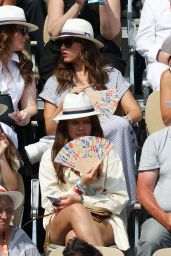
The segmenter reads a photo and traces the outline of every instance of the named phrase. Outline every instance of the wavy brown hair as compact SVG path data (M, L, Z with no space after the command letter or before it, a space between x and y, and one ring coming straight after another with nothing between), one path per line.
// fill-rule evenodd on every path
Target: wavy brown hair
M21 164L20 160L21 162L21 158L20 155L18 151L15 147L13 143L10 138L6 135L1 126L0 124L0 133L3 133L6 137L9 143L9 144L6 150L5 151L5 156L9 165L12 170L16 169L18 166L17 162L16 164L16 158Z
M8 72L10 72L8 68L8 63L10 59L13 52L9 50L11 49L11 43L16 32L18 32L19 26L20 25L9 24L11 25L1 25L0 28L0 59L3 65ZM26 85L30 84L31 83L33 79L32 62L29 60L27 58L24 54L23 52L15 52L18 54L19 58L19 63L16 63L16 64L19 69L22 76L24 80Z
M56 132L55 141L52 148L52 161L55 169L59 184L66 183L64 176L64 173L66 168L62 165L58 163L57 164L54 160L59 151L61 150L64 145L68 143L71 139L68 133L67 126L67 120L63 120L65 121L60 121L57 127ZM103 132L101 126L100 127L100 122L97 116L91 116L90 118L92 126L91 132L90 136L95 136L104 138ZM100 169L98 172L100 178L101 169L101 166L100 165Z
M80 42L82 46L82 49L80 54L80 58L84 64L85 66L85 70L88 74L88 80L91 85L98 90L102 90L106 89L105 85L104 85L108 80L108 75L106 71L104 70L99 50L94 43L88 40L84 39L76 38L77 42ZM56 62L58 62L56 69L54 70L54 74L59 84L57 90L58 93L60 93L75 86L74 81L75 80L76 82L78 78L75 73L74 67L72 63L65 63L63 60L61 55L59 56L60 60Z

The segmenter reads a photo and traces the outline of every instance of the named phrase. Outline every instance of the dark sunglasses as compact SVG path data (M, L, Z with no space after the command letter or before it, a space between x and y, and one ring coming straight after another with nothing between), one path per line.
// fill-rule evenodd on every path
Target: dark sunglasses
M0 215L2 215L5 210L6 214L7 216L8 214L8 216L13 214L14 213L14 209L10 208L4 208L0 207Z
M61 48L62 44L63 46L63 43L66 48L70 48L73 44L75 42L76 42L80 43L81 41L81 39L72 37L71 37L64 39L60 39L56 41L58 47Z
M29 33L29 31L27 27L23 27L19 29L18 28L18 32L23 36L24 36Z

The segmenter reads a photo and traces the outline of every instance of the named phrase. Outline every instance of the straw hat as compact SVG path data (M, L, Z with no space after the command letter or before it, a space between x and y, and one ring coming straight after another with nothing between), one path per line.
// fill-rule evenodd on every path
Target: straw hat
M11 5L2 5L4 6L0 6L0 25L15 24L17 24L22 25L27 27L30 32L35 31L38 29L38 26L35 25L27 22L26 19L23 9L19 7Z
M21 192L17 191L8 191L3 187L0 184L0 196L7 196L13 201L14 209L15 210L21 205L24 199L24 195Z
M70 93L69 93L65 96L63 104L63 111L53 119L54 121L67 120L72 119L81 118L89 116L98 115L101 113L96 111L95 111L93 106L89 98L84 92L78 94Z
M1 115L7 110L7 106L3 104L0 104L0 115Z
M0 125L2 128L4 132L7 137L8 138L12 141L15 147L18 148L18 139L17 134L11 127L4 123L0 121Z
M68 19L65 23L61 31L60 35L55 37L51 37L52 40L57 39L55 40L67 37L73 37L82 38L93 42L94 43L95 43L98 48L102 48L104 45L98 40L94 38L94 34L92 26L89 22L83 19L78 18L74 18L72 19Z

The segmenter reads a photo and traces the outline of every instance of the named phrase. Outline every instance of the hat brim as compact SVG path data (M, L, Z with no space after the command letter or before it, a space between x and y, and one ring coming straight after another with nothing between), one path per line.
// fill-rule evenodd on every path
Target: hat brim
M6 112L6 111L8 108L6 105L2 104L0 104L0 115L1 115Z
M58 40L62 38L72 37L81 38L92 42L95 43L98 48L103 48L104 46L105 45L98 40L92 37L87 37L83 35L79 35L75 34L72 35L72 34L67 35L66 33L65 35L61 35L56 37L52 37L49 39L54 40Z
M5 196L5 195L10 197L13 202L14 208L15 211L22 203L24 199L24 196L21 192L17 191L8 191L6 192L0 192L0 196Z
M19 25L23 25L27 27L29 31L29 32L33 32L39 29L39 27L31 23L28 23L24 21L3 21L5 22L1 22L0 25L0 26L3 25L10 25L14 24Z
M62 112L53 119L53 120L57 122L63 120L67 120L80 118L96 115L100 115L100 112L94 111L90 113L84 113L80 114L82 113L77 114L73 114L63 115L63 112Z

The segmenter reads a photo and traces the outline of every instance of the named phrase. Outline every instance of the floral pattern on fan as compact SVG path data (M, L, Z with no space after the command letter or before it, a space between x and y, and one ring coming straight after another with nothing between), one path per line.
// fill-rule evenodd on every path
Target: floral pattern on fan
M63 165L78 171L80 172L84 172L87 168L94 167L101 163L101 162L104 158L109 152L111 150L112 146L109 142L109 141L104 138L92 136L84 136L77 139L75 139L66 144L58 153L55 159L55 162L61 163Z
M95 110L100 112L99 118L101 122L105 122L107 118L108 118L112 115L113 115L118 105L119 99L117 94L117 90L115 88L113 89L104 90L100 91L95 91L88 89L85 92L89 98L90 98Z

